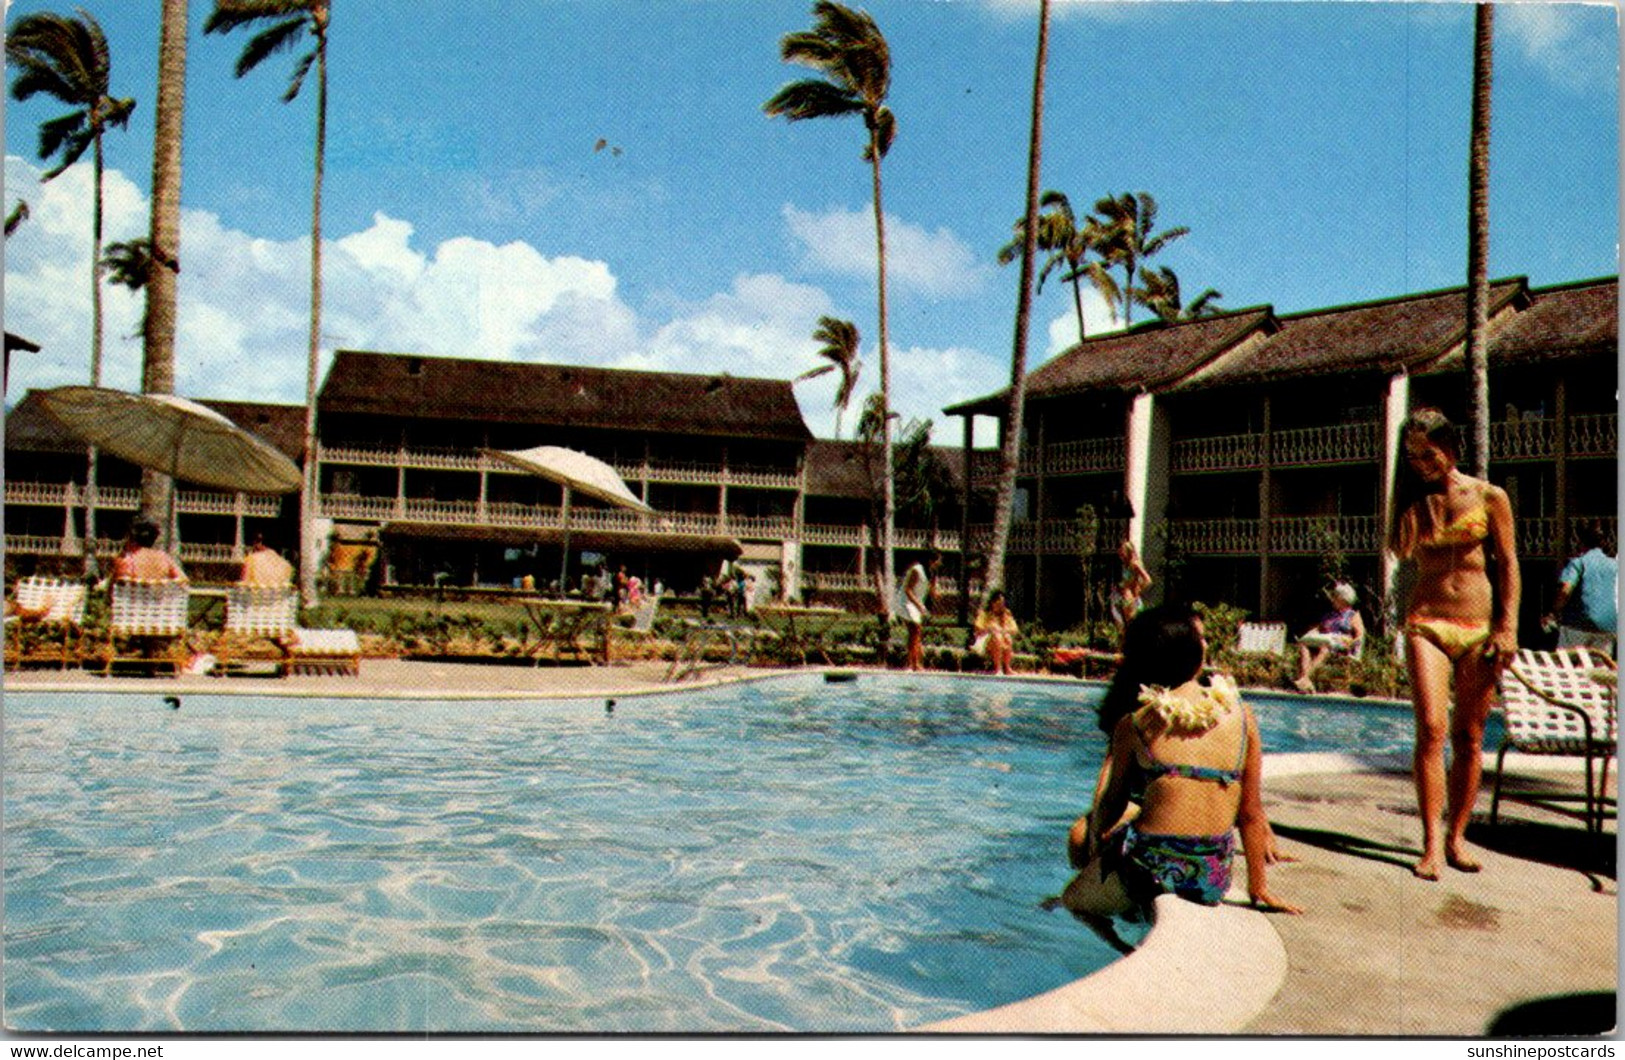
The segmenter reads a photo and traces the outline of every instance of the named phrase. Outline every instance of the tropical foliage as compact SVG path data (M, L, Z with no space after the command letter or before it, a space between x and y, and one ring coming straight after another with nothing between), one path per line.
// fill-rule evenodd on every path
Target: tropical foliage
M886 104L890 86L891 63L889 45L870 15L829 0L817 0L813 7L814 27L785 35L780 41L781 60L806 66L824 74L823 78L808 78L788 83L764 104L765 113L792 121L851 116L861 116L868 136L861 157L870 164L877 249L880 387L882 446L886 454L881 549L883 557L881 595L882 610L889 616L892 605L895 492L890 473L892 442L885 227L880 164L894 142L897 129L895 116Z
M1148 191L1101 198L1094 206L1107 230L1104 252L1107 261L1124 270L1119 300L1125 325L1131 324L1135 288L1143 286L1142 273L1144 262L1190 231L1187 227L1176 227L1153 235L1159 205Z
M226 33L242 28L261 28L246 43L235 65L235 76L242 78L274 54L295 49L308 38L310 48L296 59L282 102L293 102L314 67L317 85L315 167L313 183L311 251L311 312L307 355L305 452L314 454L322 304L322 192L325 157L327 99L327 47L331 0L215 0L215 6L205 23L205 33ZM301 491L301 541L300 584L306 605L314 604L316 593L314 526L315 460L305 460L306 487Z
M1079 220L1066 194L1048 189L1041 198L1036 249L1049 255L1038 272L1035 293L1041 293L1043 285L1052 273L1060 271L1062 281L1071 284L1080 342L1087 337L1082 300L1082 284L1086 279L1111 307L1120 300L1120 290L1102 255L1109 232L1099 220L1090 214ZM997 259L1002 266L1019 259L1025 243L1025 218L1014 223L1012 241L998 250Z
M829 363L810 369L796 378L798 382L837 371L841 374L833 403L836 413L835 437L840 438L842 418L852 399L861 372L861 362L858 355L860 339L859 329L852 322L823 315L811 337L822 344L816 353Z
M1164 266L1142 270L1142 285L1133 290L1133 299L1149 309L1161 319L1170 323L1212 316L1223 310L1217 304L1223 293L1209 287L1189 303L1182 303L1180 282L1174 271Z

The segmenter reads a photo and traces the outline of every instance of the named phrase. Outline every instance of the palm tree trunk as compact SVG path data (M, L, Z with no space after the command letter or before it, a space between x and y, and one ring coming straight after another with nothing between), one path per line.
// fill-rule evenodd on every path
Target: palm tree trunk
M312 217L311 280L311 307L307 367L304 443L304 482L300 500L300 575L301 593L305 606L313 607L317 600L317 566L319 559L315 525L318 479L316 425L322 297L321 216L325 153L327 95L326 39L325 26L317 25L317 119Z
M179 216L182 168L182 130L184 106L187 18L187 0L162 0L152 180L152 200L149 236L154 262L147 287L147 310L144 322L143 385L144 392L166 394L174 392L174 351L180 232ZM174 485L167 474L143 471L141 511L164 525L166 538L174 531L168 524Z
M1044 94L1049 22L1049 0L1040 0L1038 45L1035 68L1029 150L1024 239L1013 347L1009 406L1001 452L999 481L995 506L992 542L987 560L984 589L1003 588L1006 549L1008 545L1020 448L1026 384L1025 370L1033 288L1033 275L1037 246Z
M893 614L895 579L894 553L895 495L893 456L893 424L890 399L890 370L886 275L886 249L881 178L881 163L878 132L872 129L870 133L870 150L877 243L878 275L879 353L880 364L882 411L883 484L881 613L889 620Z
M103 355L103 315L101 265L104 219L103 191L105 164L102 134L98 127L94 140L94 178L92 280L92 308L93 324L90 375L91 387L101 386ZM85 509L83 548L87 572L95 552L96 524L95 514L98 449L93 445L87 447L87 480L83 497Z
M1083 342L1087 338L1086 334L1084 312L1081 299L1081 278L1075 274L1072 282L1073 294L1078 325L1079 343Z
M1479 3L1476 10L1469 177L1468 290L1467 352L1469 384L1468 414L1472 425L1472 473L1481 478L1487 477L1490 456L1487 339L1489 290L1488 277L1489 209L1488 199L1493 51L1493 4Z

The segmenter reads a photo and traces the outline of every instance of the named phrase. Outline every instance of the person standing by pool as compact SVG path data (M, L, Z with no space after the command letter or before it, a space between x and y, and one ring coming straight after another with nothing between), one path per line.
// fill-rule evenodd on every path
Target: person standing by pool
M123 551L113 560L111 578L116 581L132 580L147 581L186 581L187 577L178 563L166 552L155 547L159 534L159 527L153 520L139 516L131 524Z
M1153 584L1153 578L1143 564L1131 539L1125 538L1120 546L1119 555L1123 565L1122 575L1111 591L1109 602L1112 620L1121 635L1129 623L1141 609L1144 592Z
M1262 756L1257 722L1229 677L1216 674L1208 685L1200 682L1206 647L1198 619L1186 608L1166 607L1149 609L1131 621L1125 637L1124 659L1102 705L1132 700L1133 708L1117 717L1089 813L1072 828L1068 850L1079 871L1060 897L1060 904L1104 931L1109 917L1144 907L1164 892L1203 905L1218 905L1229 888L1238 826L1246 853L1249 896L1255 906L1294 914L1301 910L1275 897L1268 888L1267 868L1274 846L1260 795ZM1143 808L1130 820L1124 820L1136 798Z
M909 671L923 670L923 627L929 614L929 601L936 572L940 564L940 554L933 552L925 565L916 562L906 571L899 591L898 610L907 630L907 649L905 665Z
M1008 610L1004 590L994 590L989 596L985 606L976 617L974 625L976 639L972 646L973 651L986 656L998 675L1010 675L1013 658L1013 639L1018 630L1017 622Z
M1483 734L1499 674L1512 663L1516 651L1520 580L1510 503L1504 490L1458 470L1459 439L1455 426L1436 408L1413 411L1403 430L1404 457L1425 491L1400 514L1391 532L1389 548L1398 559L1415 559L1417 569L1404 629L1417 732L1413 768L1423 827L1423 852L1412 873L1425 880L1439 880L1443 863L1463 872L1478 872L1482 865L1465 851L1465 831L1475 805L1480 781ZM1452 761L1447 772L1443 758L1448 737Z
M1575 529L1583 553L1572 558L1561 573L1557 592L1550 612L1544 617L1543 627L1559 629L1558 647L1592 647L1615 656L1617 631L1617 560L1603 549L1603 528L1595 521L1586 521Z

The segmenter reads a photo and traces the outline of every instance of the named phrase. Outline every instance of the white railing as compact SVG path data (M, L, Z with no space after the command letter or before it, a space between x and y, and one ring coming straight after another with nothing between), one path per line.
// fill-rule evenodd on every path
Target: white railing
M1375 422L1356 422L1273 432L1270 438L1271 463L1275 466L1306 466L1373 461L1381 456L1381 427Z
M827 592L872 593L876 591L877 573L862 574L847 572L834 573L816 572L804 572L802 579L805 586L816 592ZM959 590L957 580L951 577L939 576L932 585L938 597L957 596Z
M6 504L18 506L81 507L84 502L84 489L76 485L49 483L8 481L5 485L4 500ZM176 496L176 508L180 514L203 514L234 515L238 512L238 494L213 491L178 490ZM96 491L96 506L98 510L134 511L140 509L140 489L124 487L99 487ZM276 517L281 511L281 497L244 494L242 498L242 514L259 517Z
M194 543L182 541L179 547L179 558L182 563L217 562L221 563L240 562L244 554L233 544Z
M1495 460L1513 461L1550 458L1556 454L1556 420L1526 418L1516 421L1500 421L1490 423L1491 452Z
M490 458L476 450L344 446L319 448L320 460L326 464L336 464L454 470L522 475L527 473L502 461ZM653 462L648 463L620 461L613 464L617 473L626 481L653 481L682 484L718 485L724 482L743 486L795 489L802 483L798 472L747 466L725 467L718 464Z

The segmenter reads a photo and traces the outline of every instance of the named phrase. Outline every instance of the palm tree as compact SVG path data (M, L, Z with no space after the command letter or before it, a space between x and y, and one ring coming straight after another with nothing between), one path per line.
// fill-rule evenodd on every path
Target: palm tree
M153 259L166 266L148 272L147 305L143 323L143 391L167 395L174 390L174 352L180 236L180 207L187 26L187 0L162 0L152 177L152 196L148 241ZM164 520L166 537L174 532L167 522L174 482L161 472L143 471L141 509L148 518Z
M30 210L27 202L23 200L18 200L11 213L7 215L4 224L4 236L9 238L30 215Z
M1124 281L1120 298L1125 328L1132 323L1133 290L1139 283L1144 260L1159 252L1175 240L1189 234L1189 227L1175 227L1157 235L1152 235L1158 208L1155 200L1150 193L1143 191L1099 199L1094 207L1110 231L1105 252L1108 260L1124 268Z
M5 52L15 71L10 91L15 100L25 101L40 93L76 109L40 124L38 154L41 161L55 157L58 163L41 177L43 182L53 180L80 159L87 150L93 150L93 182L91 280L92 327L90 381L94 387L101 383L103 352L103 320L101 266L103 227L104 131L110 127L125 128L136 104L134 99L110 97L111 56L105 35L94 17L82 9L72 18L43 11L22 17L10 28ZM95 538L94 491L99 456L93 445L87 459L86 556L90 555ZM7 235L14 227L8 218Z
M984 584L987 589L1003 588L1005 558L1013 509L1026 389L1026 357L1033 291L1033 276L1039 232L1040 180L1044 93L1049 31L1049 0L1040 0L1039 21L1031 114L1025 212L1018 299L1013 346L1009 403L1004 426L993 522L993 538L987 557ZM961 569L961 621L967 617L968 578Z
M1142 270L1141 279L1143 285L1132 292L1134 300L1150 309L1162 320L1171 323L1211 316L1223 311L1215 303L1224 296L1217 289L1207 288L1188 304L1182 304L1179 278L1173 271L1165 266Z
M1035 293L1041 294L1043 284L1054 270L1065 269L1061 279L1071 284L1080 342L1087 338L1081 293L1082 280L1088 279L1111 307L1119 300L1119 288L1103 260L1089 260L1088 254L1102 252L1109 231L1096 218L1087 215L1081 222L1077 219L1067 195L1050 189L1041 196L1037 248L1051 253L1038 274ZM1012 241L998 251L998 264L1006 265L1019 258L1025 245L1025 217L1014 224Z
M840 379L834 401L836 414L835 437L840 439L842 418L852 398L861 370L861 362L858 356L860 337L856 324L823 315L811 337L823 344L816 354L830 363L810 369L797 377L797 382L840 370Z
M300 580L302 595L308 607L316 602L315 548L316 473L316 405L322 301L321 221L327 110L327 45L331 0L215 0L215 7L204 24L205 33L226 33L241 27L270 24L248 40L236 64L235 73L240 79L274 53L292 48L305 32L311 37L311 48L297 59L282 102L294 101L313 65L316 71L316 136L313 190L311 252L311 306L307 364L304 457L305 482L301 495L301 545Z
M1476 8L1469 172L1469 197L1467 337L1469 388L1468 414L1471 421L1472 453L1472 474L1487 479L1490 452L1487 342L1489 288L1488 276L1489 208L1488 197L1492 82L1493 78L1493 4L1480 2Z
M782 116L791 121L857 115L863 118L868 139L861 157L870 164L877 250L880 381L880 398L884 411L881 428L885 461L882 536L883 567L880 607L889 619L893 606L895 497L892 470L893 429L890 399L890 372L886 282L886 247L880 164L896 137L894 113L885 105L890 83L889 46L871 16L830 0L817 0L812 9L816 24L811 30L786 34L780 41L781 58L822 72L826 79L812 78L787 83L763 107L768 116Z
M145 237L109 244L102 259L102 263L110 282L124 286L133 291L144 290L148 285L154 266L150 240Z

